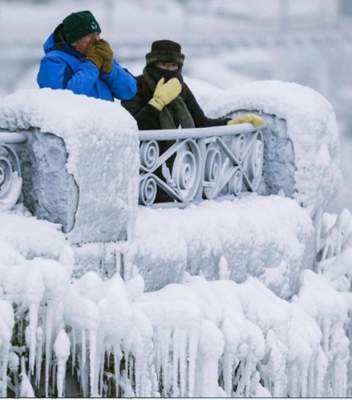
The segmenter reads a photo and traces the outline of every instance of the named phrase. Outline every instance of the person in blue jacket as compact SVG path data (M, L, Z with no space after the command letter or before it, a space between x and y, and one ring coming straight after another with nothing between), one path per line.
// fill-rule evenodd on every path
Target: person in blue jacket
M82 11L69 14L48 38L44 45L45 55L41 61L37 79L40 88L67 89L76 94L81 94L104 100L112 101L116 98L122 100L129 100L135 96L137 89L136 79L114 59L113 51L108 42L100 38L101 29L96 19L90 11Z

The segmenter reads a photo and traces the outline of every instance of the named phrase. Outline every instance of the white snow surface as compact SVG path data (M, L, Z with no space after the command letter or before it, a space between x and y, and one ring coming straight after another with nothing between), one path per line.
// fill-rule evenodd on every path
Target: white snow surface
M300 204L311 209L313 213L320 207L326 209L327 205L335 196L341 184L342 178L340 167L340 153L336 117L332 105L321 95L311 88L289 82L273 81L258 81L245 84L223 92L212 101L207 110L211 115L216 116L230 115L236 110L255 111L260 113L273 114L286 120L288 137L292 140L294 146L296 171L295 175L297 192L296 197Z
M68 164L69 172L74 173L76 169L77 155L83 139L88 137L94 141L103 140L107 141L112 138L116 140L122 140L121 137L126 136L136 140L136 123L133 117L122 108L119 103L99 100L83 95L76 95L68 90L55 90L44 89L21 90L13 94L0 98L0 128L12 131L19 130L27 130L31 128L38 128L43 132L53 133L63 138L67 146L69 155Z

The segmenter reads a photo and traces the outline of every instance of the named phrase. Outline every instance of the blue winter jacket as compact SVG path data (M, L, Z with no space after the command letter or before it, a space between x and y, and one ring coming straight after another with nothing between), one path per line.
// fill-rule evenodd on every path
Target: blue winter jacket
M114 59L111 73L101 73L94 63L86 59L85 56L77 51L67 43L62 43L58 46L54 38L54 34L51 34L44 45L45 55L41 62L37 78L40 88L64 89L68 89L77 94L83 94L88 96L111 101L115 98L122 100L128 100L134 97L137 90L137 86L135 78L125 69L120 66Z

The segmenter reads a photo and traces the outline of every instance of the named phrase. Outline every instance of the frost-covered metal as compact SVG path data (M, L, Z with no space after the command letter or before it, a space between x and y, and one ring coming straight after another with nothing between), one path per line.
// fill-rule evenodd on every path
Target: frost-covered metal
M0 132L0 210L11 209L16 203L20 196L22 187L22 183L20 162L15 147L15 145L25 141L25 137L22 133L4 132Z
M149 206L162 202L172 201L180 204L200 201L204 199L213 199L225 196L236 196L243 191L256 192L262 180L264 155L264 142L261 130L255 128L250 124L238 124L240 125L204 128L146 131L140 133L140 158L141 162L140 173L139 204Z

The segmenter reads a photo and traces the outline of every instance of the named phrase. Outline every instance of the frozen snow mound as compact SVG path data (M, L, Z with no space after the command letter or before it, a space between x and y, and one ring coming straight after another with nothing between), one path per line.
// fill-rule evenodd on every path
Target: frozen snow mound
M22 146L17 146L22 164L24 204L37 216L62 225L64 232L68 233L72 242L103 242L117 240L126 240L129 230L132 229L134 210L137 205L138 191L138 170L139 166L138 139L135 120L118 104L75 95L69 91L43 89L16 92L0 100L0 129L12 131L20 131L26 134L27 142Z
M208 111L214 116L230 116L244 112L253 111L269 115L274 115L279 119L285 120L286 126L286 133L293 145L295 170L294 175L294 196L302 206L307 207L313 214L320 208L324 209L337 192L341 183L341 177L339 153L338 131L335 114L332 106L322 95L310 88L293 83L274 81L259 81L242 85L238 88L225 91L215 98L208 107Z

